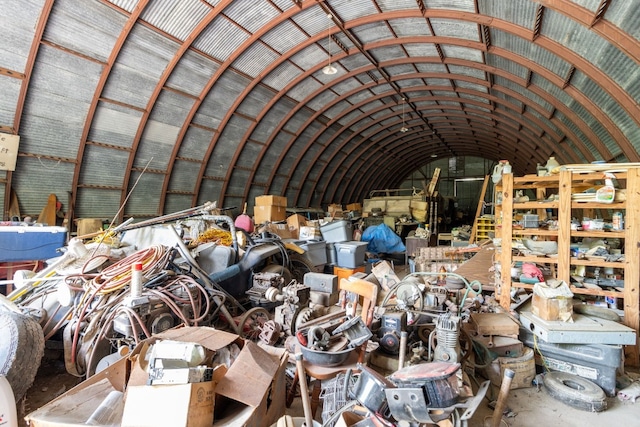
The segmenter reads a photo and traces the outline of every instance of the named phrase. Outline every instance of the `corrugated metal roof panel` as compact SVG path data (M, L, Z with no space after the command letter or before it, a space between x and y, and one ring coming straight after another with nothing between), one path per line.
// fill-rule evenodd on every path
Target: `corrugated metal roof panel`
M121 191L115 190L96 188L84 188L80 187L77 191L76 204L74 208L74 216L77 218L95 218L98 211L109 220L113 218L120 209Z
M302 71L288 60L280 65L261 80L263 83L279 91L283 89L288 84L302 74Z
M2 6L3 11L0 15L0 26L2 29L2 37L0 37L0 67L22 73L24 72L35 30L42 6L38 2L5 2Z
M458 93L458 96L463 99L469 99L480 103L489 104L489 100L486 98L466 93Z
M535 17L537 4L529 0L511 0L507 1L501 0L478 0L478 9L480 14L491 16L507 21L531 30L535 22Z
M21 173L13 173L11 186L19 197L21 215L30 215L36 220L46 203L48 194L56 194L57 198L66 206L70 189L68 185L73 179L74 164L40 158L28 157L19 157L17 165ZM24 142L22 136L20 143Z
M201 188L200 192L198 196L198 200L197 205L201 205L209 201L216 201L220 198L223 182L216 180L208 179L204 178L201 184Z
M603 90L601 86L592 80L582 72L576 71L572 80L572 84L588 97L594 103L599 106L620 129L629 140L637 152L640 147L640 128L637 124L620 105L619 103ZM616 149L615 145L607 146L610 151L614 152Z
M240 28L224 16L218 16L213 21L201 34L193 43L194 47L221 61L226 61L250 36L247 32Z
M376 3L380 9L384 12L391 12L395 10L399 10L416 9L417 7L415 0L376 0Z
M266 44L281 54L289 51L302 43L308 39L308 36L304 33L295 25L290 20L286 20L264 35L261 38Z
M377 62L382 63L395 59L406 58L406 54L402 48L399 44L398 46L389 46L373 49L368 52L375 58Z
M513 90L522 94L526 97L542 107L544 110L551 111L554 107L547 101L531 91L527 89L523 89L521 86L514 84ZM536 85L540 87L548 93L550 87L555 86L551 82L537 74L534 73L531 80L531 85Z
M384 82L379 82L379 84L369 89L372 92L377 95L378 94L389 92L392 89L390 85Z
M258 86L247 95L238 108L238 112L248 117L255 118L260 114L262 109L277 95L275 92L264 87Z
M245 86L249 84L249 80L239 74L231 72L226 72L218 79L213 87L207 94L194 119L194 121L201 125L213 128L217 128L225 114L237 99Z
M457 65L449 65L450 72L454 75L462 75L476 78L480 80L486 80L485 72L483 70L476 68L459 66Z
M317 96L311 100L306 104L310 108L316 110L316 111L321 109L333 101L337 96L334 92L330 91L324 91Z
M82 117L86 116L89 105L72 99L59 96L40 90L32 89L27 96L28 113L22 116L20 131L20 151L22 152L53 156L75 158L82 134Z
M249 167L255 168L256 162L257 159L264 146L261 144L257 144L251 141L247 141L244 145L241 152L238 160L238 164L245 165Z
M185 136L182 141L178 154L179 157L187 158L191 159L202 160L206 150L203 149L204 146L208 146L214 135L214 133L208 130L193 126L190 126L187 130ZM198 166L193 167L199 167L199 163Z
M8 77L0 74L0 92L2 95L0 98L0 123L8 125L12 125L15 118L15 106L16 106L22 84L22 80Z
M512 38L513 41L508 49L528 59L537 65L540 65L562 78L565 78L571 66L572 65L563 58L548 50L519 38Z
M134 166L144 168L150 160L149 169L158 169L165 170L169 162L171 154L180 130L179 126L174 126L159 122L155 120L149 120L146 125L137 150L135 159Z
M101 61L106 61L109 56L117 38L126 22L126 17L115 10L98 2L79 2L71 0L60 0L52 9L44 34L45 39L63 47ZM77 36L82 33L82 37Z
M277 17L280 12L268 2L261 2L258 7L254 0L234 0L224 11L225 15L253 34L262 27L269 24L271 20Z
M327 16L319 5L316 5L304 10L302 10L291 18L302 30L311 36L313 36L321 32L326 32L328 37L327 29L334 27L335 29L335 25L331 19L327 18Z
M428 8L439 9L450 9L471 12L475 12L475 4L474 0L429 0L425 3Z
M476 62L483 63L483 58L482 51L476 49L459 46L444 44L440 44L441 48L444 54L445 58L455 58L464 59Z
M166 86L180 90L195 96L199 96L207 84L210 79L220 66L217 63L206 57L192 50L188 50L180 59L167 81Z
M164 214L169 213L182 211L189 208L193 207L192 202L193 195L178 194L174 194L168 193L166 196Z
M169 191L193 191L196 185L196 179L198 176L196 168L200 166L199 164L191 162L186 162L182 160L176 160L173 166L173 170L171 172L171 178L169 182Z
M593 12L597 10L599 6L602 2L601 0L569 0Z
M440 63L416 63L415 66L418 71L422 73L440 73L444 74L448 73L448 71L444 64Z
M354 28L350 31L364 44L373 43L379 41L388 39L393 37L393 35L389 29L385 26L380 26L379 23L369 23L371 24L362 25Z
M640 27L637 22L640 22L640 7L638 7L637 3L633 1L618 1L616 2L611 2L605 14L605 19L611 22L633 37L637 40L640 40Z
M125 208L126 215L133 216L157 216L161 209L159 205L160 198L156 195L161 194L163 179L164 178L155 173L145 172L141 177L141 172L136 171L132 171L131 176L131 183L139 182L131 194L131 196L127 201Z
M474 90L481 93L488 93L488 88L485 86L478 84L456 79L455 82L456 86L463 88L470 89Z
M234 68L254 78L261 74L263 70L269 66L280 57L279 55L263 43L254 43L244 50L237 60L233 64Z
M88 139L92 141L130 148L140 123L142 113L138 111L124 108L117 105L106 103L99 103L96 110Z
M401 18L399 19L393 19L389 20L389 24L398 37L419 36L430 36L432 33L424 18ZM414 6L415 2L413 2Z
M436 18L430 19L434 32L434 36L445 37L449 37L458 38L475 41L479 41L479 36L478 25L474 23L457 20Z
M408 55L413 58L422 57L438 57L438 52L434 44L420 43L405 43L403 45L406 50Z
M122 187L122 183L123 175L113 171L122 171L126 169L130 152L90 144L86 146L83 156L83 162L79 179L79 184L84 185L105 186Z
M321 48L316 44L314 44L307 47L302 50L291 56L290 61L305 71L310 69L316 66L320 63L328 62L329 58L328 52Z
M132 12L135 7L138 3L139 0L106 0L113 4L127 11L128 12Z
M375 14L378 12L373 2L369 0L333 0L331 4L332 9L336 12L337 16L344 22L350 21L354 19Z
M116 63L113 68L105 85L102 96L107 99L117 101L139 108L145 108L157 82L149 76L141 74L130 68Z
M198 0L183 0L179 1L171 0L155 0L150 2L141 14L141 18L156 27L182 41L186 40L193 30L204 17L211 11L211 7Z
M528 69L519 64L504 57L489 53L485 55L485 59L487 64L496 68L500 70L503 70L514 75L515 76L523 79L527 77L528 73Z

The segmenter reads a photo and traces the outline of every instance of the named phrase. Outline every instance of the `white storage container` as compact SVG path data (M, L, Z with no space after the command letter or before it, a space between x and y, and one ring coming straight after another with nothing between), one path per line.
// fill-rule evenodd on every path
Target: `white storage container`
M322 236L325 241L334 243L337 242L341 242L350 241L352 233L351 221L339 220L330 222L320 227Z
M337 262L339 267L350 268L355 268L363 265L365 261L366 250L368 242L356 241L346 241L348 242L335 243L335 245L337 256Z

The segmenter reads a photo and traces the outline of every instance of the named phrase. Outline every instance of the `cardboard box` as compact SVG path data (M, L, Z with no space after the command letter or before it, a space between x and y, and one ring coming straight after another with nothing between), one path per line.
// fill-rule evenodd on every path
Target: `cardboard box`
M287 225L292 235L292 238L299 238L299 234L301 227L306 226L307 221L303 215L295 214L287 217Z
M562 281L558 284L548 281L549 282L536 283L533 288L532 309L533 314L544 320L551 321L559 320L566 322L573 322L573 294L566 282Z
M25 417L31 427L67 427L83 425L92 413L112 390L124 391L127 386L131 387L142 386L146 380L146 373L139 365L137 361L146 346L158 339L168 339L189 342L196 342L211 350L220 349L234 343L241 347L239 355L215 386L214 427L240 426L259 427L273 424L284 414L286 389L285 370L288 360L288 353L283 349L258 345L250 341L245 341L237 335L207 327L182 327L163 332L140 343L132 353L33 412ZM160 405L149 399L156 411ZM162 423L157 425L176 425Z
M322 238L322 235L319 227L313 226L302 226L299 230L298 238L302 240L318 240Z
M293 233L290 230L287 224L281 223L269 223L265 226L260 228L261 231L265 231L276 235L283 239L294 239L295 237Z
M564 321L569 321L572 319L573 309L573 300L570 298L545 298L534 293L532 301L532 313L544 320L551 321L559 320Z
M213 426L214 410L214 397L215 383L211 381L204 382L172 385L132 386L127 387L126 400L121 427L153 427L161 425L169 425L177 427L209 427Z
M384 290L388 291L395 285L400 282L400 278L398 276L395 272L391 264L387 261L381 261L373 265L372 272Z
M287 198L282 196L270 195L259 196L255 197L255 206L270 206L287 207Z
M340 204L331 204L329 205L328 206L327 211L330 215L336 213L342 213L343 209L342 205Z
M254 220L255 224L262 224L268 222L284 221L286 218L286 207L277 206L273 205L259 205L254 207Z
M352 203L345 206L347 207L347 211L362 211L362 207L361 203Z

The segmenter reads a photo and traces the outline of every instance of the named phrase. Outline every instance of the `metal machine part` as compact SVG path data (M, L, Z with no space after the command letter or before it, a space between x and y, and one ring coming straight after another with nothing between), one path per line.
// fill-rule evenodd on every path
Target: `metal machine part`
M381 325L377 332L380 348L384 351L390 354L398 354L400 349L400 339L402 331L406 331L407 323L407 316L405 311L389 311L384 313L381 319Z
M349 347L357 347L368 341L373 335L360 316L356 316L346 321L333 330L332 335L337 335L341 333L349 340Z
M444 362L457 363L461 357L461 351L459 342L460 326L460 317L452 315L448 312L439 316L436 320L436 328L432 333L430 338L432 338L435 332L437 343L433 356L433 362L441 361ZM433 341L430 339L430 346Z
M264 305L273 301L266 297L267 292L274 289L279 290L284 284L284 278L281 274L273 272L260 272L253 275L253 280L252 287L248 290L246 292L251 302L254 306Z

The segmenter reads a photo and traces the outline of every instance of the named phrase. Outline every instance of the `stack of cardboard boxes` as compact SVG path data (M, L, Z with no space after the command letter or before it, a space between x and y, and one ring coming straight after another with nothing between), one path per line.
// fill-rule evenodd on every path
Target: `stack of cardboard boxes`
M254 215L254 222L257 224L263 224L267 222L271 222L284 221L286 218L287 198L285 197L273 195L263 195L255 198Z

